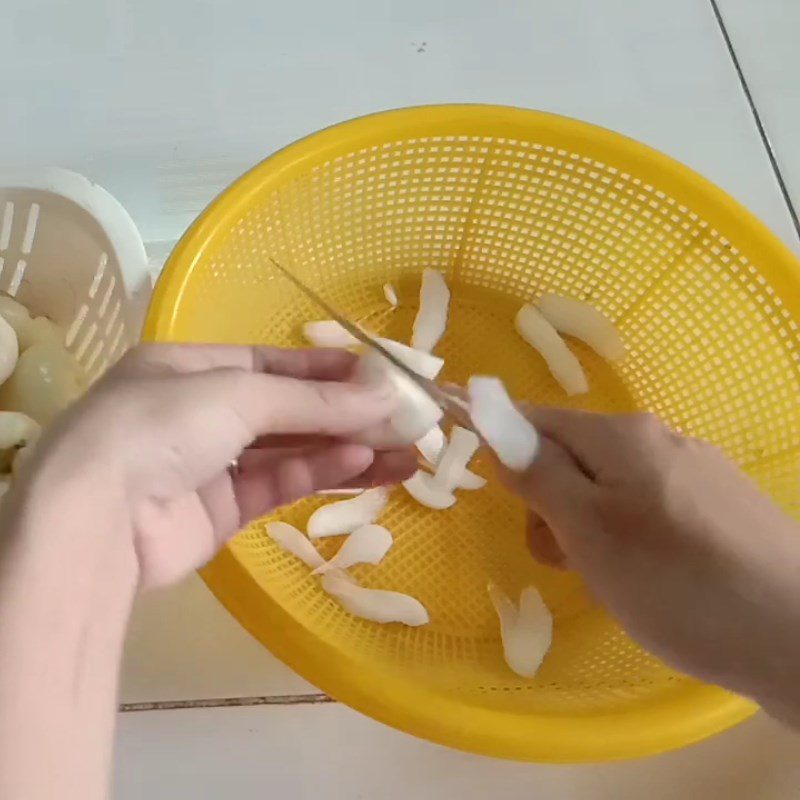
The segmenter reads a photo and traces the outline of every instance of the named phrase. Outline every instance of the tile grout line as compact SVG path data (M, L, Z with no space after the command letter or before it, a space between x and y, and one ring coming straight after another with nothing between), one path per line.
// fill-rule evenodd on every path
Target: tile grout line
M725 25L717 0L709 0L720 31L722 35L741 86L763 144L766 150L770 164L787 208L798 239L800 239L800 219L795 208L779 167L775 151L769 138L738 58L735 52L732 40Z
M335 703L335 700L322 693L309 694L220 698L189 700L177 700L124 703L119 706L119 712L136 712L215 708L267 706L308 705Z

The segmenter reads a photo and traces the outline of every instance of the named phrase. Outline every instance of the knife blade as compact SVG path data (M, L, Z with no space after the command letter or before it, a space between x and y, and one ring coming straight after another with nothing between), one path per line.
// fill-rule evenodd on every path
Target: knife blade
M437 405L460 426L477 433L472 425L467 405L462 399L447 392L432 380L420 375L412 370L379 342L337 310L314 290L307 285L289 270L272 257L268 256L269 261L276 267L278 271L327 314L332 319L342 326L348 333L372 350L377 352L428 394Z

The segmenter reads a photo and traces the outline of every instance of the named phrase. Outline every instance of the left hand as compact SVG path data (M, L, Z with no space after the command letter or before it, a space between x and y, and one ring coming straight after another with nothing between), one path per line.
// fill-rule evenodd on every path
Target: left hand
M141 345L129 353L56 423L39 443L19 482L37 485L57 516L61 494L68 495L69 515L85 515L84 525L107 536L123 536L134 550L140 587L171 584L209 560L246 523L278 506L326 488L396 482L409 476L417 466L411 450L379 452L351 440L357 433L385 421L395 406L391 387L365 387L349 380L356 357L342 351L194 345ZM23 493L18 485L11 495Z

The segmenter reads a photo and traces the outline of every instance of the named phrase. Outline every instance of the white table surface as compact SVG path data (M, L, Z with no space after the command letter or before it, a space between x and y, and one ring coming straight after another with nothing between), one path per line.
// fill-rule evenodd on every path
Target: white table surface
M718 10L727 30L744 78L752 96L752 100L769 140L796 218L800 210L800 47L797 42L800 31L800 4L791 0L718 0Z
M116 777L116 799L167 798L258 800L329 800L450 800L583 800L795 800L800 786L800 741L763 716L734 731L685 750L642 761L590 766L532 765L491 760L438 747L381 726L338 704L149 712L124 715L120 727L120 755Z
M273 2L266 0L81 1L78 7L55 0L5 0L3 7L6 70L0 89L6 116L0 136L5 156L16 161L53 162L84 172L113 193L130 210L147 241L173 240L213 195L246 168L296 138L334 122L381 109L433 102L491 102L534 107L587 119L639 138L690 164L748 204L786 240L797 241L708 0L504 0L503 4L474 0L360 0Z
M483 0L294 2L193 0L86 0L68 5L57 0L5 0L2 17L5 69L0 83L2 156L10 162L67 166L84 173L114 193L129 210L154 251L175 238L215 193L250 165L297 137L339 120L385 108L432 102L493 102L540 108L594 121L648 142L704 173L754 210L798 253L800 241L710 0L506 0L501 4ZM499 763L444 750L387 730L335 704L309 704L314 689L270 656L229 619L196 577L170 591L141 599L136 611L123 670L122 700L143 707L221 702L232 697L269 705L123 713L117 759L116 790L118 798L304 797L477 797L615 798L787 798L800 796L800 740L763 718L683 752L645 761L598 767L547 767ZM800 158L794 148L800 123L797 98L796 0L720 0L721 13L790 193L800 202Z

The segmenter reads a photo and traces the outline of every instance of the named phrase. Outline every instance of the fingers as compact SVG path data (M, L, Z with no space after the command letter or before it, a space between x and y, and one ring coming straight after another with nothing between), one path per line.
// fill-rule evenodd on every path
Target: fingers
M605 477L620 477L628 472L631 464L639 464L642 468L654 459L659 444L674 438L674 434L654 415L645 413L610 415L556 408L528 407L524 411L538 431L567 450L587 475L602 482Z
M525 407L524 412L540 433L558 444L572 455L575 460L588 475L594 477L601 468L603 460L609 455L611 434L605 422L606 418L596 414L568 409L541 407Z
M569 556L584 536L591 536L596 527L595 512L599 489L566 450L551 440L542 435L539 454L533 465L525 473L515 473L500 467L501 477L509 488L519 494L529 507L529 514L526 535L529 549L536 560L553 568L566 569Z
M321 447L327 444L332 444L337 441L334 437L330 437L317 434L268 434L257 438L249 445L249 449L264 449L304 447Z
M367 488L375 486L396 484L410 477L418 469L416 451L410 449L375 452L372 463L363 473L345 482L321 488L337 488L344 486L351 488ZM302 456L307 457L340 443L329 440L320 440L321 443L298 447L277 447L244 451L238 460L238 467L243 472L276 468L282 460Z
M347 351L335 349L291 349L262 346L215 345L200 344L145 344L137 347L124 358L120 368L131 373L161 368L180 373L188 373L227 368L244 370L259 373L268 373L301 379L326 380L347 380L352 373L357 357Z
M606 477L616 479L628 473L632 463L647 464L655 460L655 451L660 444L675 438L675 434L654 415L647 413L615 414L604 414L568 409L536 406L522 402L519 407L541 434L559 445L568 452L586 475L601 482ZM446 389L455 396L463 398L467 395L462 388L455 385L445 385Z
M304 455L289 456L278 462L249 469L233 477L234 491L239 510L241 526L279 506L309 495L319 490L344 485L367 470L371 465L374 455L371 449L362 445L340 444Z
M395 394L390 385L364 385L342 382L302 380L272 375L240 373L238 377L229 375L227 370L206 374L201 377L208 379L209 398L215 397L220 404L229 406L249 428L251 437L246 444L260 436L271 434L313 434L327 436L347 436L380 422L390 415L396 404Z
M572 525L590 518L591 506L597 495L598 489L568 452L553 441L542 435L539 453L534 463L525 473L515 473L501 468L501 475L505 483L525 500L529 507L554 530L565 525Z
M397 484L411 477L418 470L418 460L416 452L410 449L403 450L383 451L375 451L375 459L368 469L354 480L345 485L356 488L368 488L376 486Z
M301 446L289 446L285 447L277 446L266 448L246 448L237 459L237 466L240 471L245 471L264 468L275 465L286 458L304 456L324 449L327 445L323 443L315 444L310 442Z
M259 437L271 434L310 434L346 438L365 427L385 419L395 407L395 396L390 386L366 386L349 383L304 380L232 369L218 369L173 378L160 389L158 399L154 396L146 401L152 405L156 434L161 445L181 453L183 463L196 480L203 482Z
M545 565L557 569L567 569L566 557L564 553L546 522L532 511L528 516L526 538L529 549L536 560Z
M325 381L337 381L348 380L351 376L357 361L357 356L347 351L327 348L315 349L253 348L254 371L270 373L298 379Z
M141 378L112 378L96 391L97 404L115 423L115 428L126 447L126 463L142 491L153 496L164 497L177 490L193 489L206 483L259 437L274 434L297 434L350 439L363 428L379 424L390 416L396 405L396 395L390 385L366 385L349 382L299 379L232 368L216 369L181 374L155 372Z
M398 402L391 385L365 385L336 378L349 375L355 357L340 351L288 351L271 348L166 345L140 347L119 366L119 370L104 378L93 391L98 406L125 423L117 426L130 451L127 457L129 467L148 494L164 498L176 489L192 489L203 485L260 436L309 434L350 440L359 430L380 424L390 416ZM259 370L287 371L289 377ZM151 480L160 467L162 479ZM131 431L140 431L140 436L129 436Z

